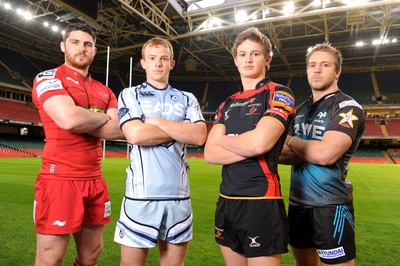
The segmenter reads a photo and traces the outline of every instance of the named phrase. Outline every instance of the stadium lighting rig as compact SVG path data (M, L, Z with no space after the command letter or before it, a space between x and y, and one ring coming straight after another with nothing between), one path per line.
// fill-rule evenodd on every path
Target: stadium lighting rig
M0 9L4 10L4 12L9 12L7 13L13 14L22 18L26 20L26 21L30 21L35 19L35 16L26 8L16 7L10 2L0 1ZM45 21L41 24L46 28L48 28L51 32L64 34L64 31L61 31L59 26L56 24L50 25L49 21Z

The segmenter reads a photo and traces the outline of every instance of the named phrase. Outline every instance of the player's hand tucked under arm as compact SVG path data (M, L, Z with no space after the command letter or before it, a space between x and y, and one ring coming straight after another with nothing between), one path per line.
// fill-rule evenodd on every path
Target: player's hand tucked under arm
M240 156L222 147L217 144L220 138L226 135L226 129L225 125L221 124L215 124L211 129L208 135L204 151L204 159L206 163L220 164L225 165L235 163L246 159L246 157Z
M125 139L125 137L119 126L118 116L118 112L116 108L109 108L106 113L109 117L111 119L106 122L106 123L92 131L88 133L90 134L104 139L111 140L118 140Z
M247 158L252 157L258 156L264 154L272 149L284 131L282 124L277 120L273 118L269 117L262 117L254 129L246 132L242 134L235 136L222 136L219 140L217 144L222 147L236 154Z
M282 164L290 165L302 163L304 162L288 145L288 143L292 137L293 136L288 135L283 146L281 153L279 157L279 163Z
M158 127L152 124L146 123L139 119L135 119L127 122L122 125L122 130L128 142L135 145L156 145L168 142L174 140Z
M191 123L190 121L186 120L182 122L176 122L161 118L146 118L145 121L146 124L151 124L158 127L163 131L169 136L176 141L187 144L200 146L203 145L207 137L207 129L206 124L202 121L195 123Z
M321 141L315 140L304 140L297 137L293 137L288 143L289 147L301 158L305 161L316 164L323 165L329 165L335 163L348 149L352 145L352 140L350 136L344 133L337 131L329 131L325 132Z
M62 95L56 95L46 100L43 104L43 108L49 116L57 125L59 127L65 130L70 131L77 133L87 133L99 127L107 122L110 118L107 114L103 113L95 113L88 110L79 106L76 106L73 100L70 96Z

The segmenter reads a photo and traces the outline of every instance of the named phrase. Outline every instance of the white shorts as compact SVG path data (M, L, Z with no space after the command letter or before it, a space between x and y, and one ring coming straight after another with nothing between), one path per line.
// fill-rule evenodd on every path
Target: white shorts
M156 246L158 239L174 244L187 242L192 239L192 208L190 199L183 200L161 201L145 201L128 199L124 197L121 208L120 217L117 223L114 237L114 241L118 243L129 247L144 248L151 248Z

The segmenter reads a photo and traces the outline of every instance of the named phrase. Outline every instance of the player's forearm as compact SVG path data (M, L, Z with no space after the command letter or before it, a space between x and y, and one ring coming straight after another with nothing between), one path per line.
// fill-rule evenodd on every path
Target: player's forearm
M75 106L63 119L59 120L57 124L60 128L77 133L87 133L94 130L108 122L110 118L107 114L103 113L96 113L77 106Z
M156 145L164 143L172 140L173 139L156 126L140 122L132 124L128 123L124 125L122 129L125 136L129 143L136 145Z
M204 153L204 159L206 163L217 164L226 165L238 162L246 159L246 158L233 153L217 145L213 144L206 143Z
M108 121L103 125L88 133L97 137L109 140L118 140L125 139L125 136L121 130L120 131L118 120L114 119L112 119Z
M293 136L288 135L282 149L281 153L279 157L279 162L280 164L291 165L302 163L304 162L288 145L288 143L292 137Z
M316 140L304 140L297 137L293 137L288 143L288 145L294 152L298 156L303 160L310 163L322 165L327 165L331 164L335 162L337 158L330 156L330 152L328 148L320 141Z
M149 118L145 119L145 123L148 123L156 126L166 133L169 136L176 141L187 144L200 146L203 145L207 137L207 128L204 122L192 123L188 121L180 122L175 122L168 120L160 118Z

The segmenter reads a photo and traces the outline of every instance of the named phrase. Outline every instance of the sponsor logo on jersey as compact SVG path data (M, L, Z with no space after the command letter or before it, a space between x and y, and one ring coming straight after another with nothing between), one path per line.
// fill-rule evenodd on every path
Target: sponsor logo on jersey
M274 107L275 108L268 109L265 113L265 114L269 114L268 115L273 117L278 115L284 119L285 120L287 120L289 115L289 113L280 108Z
M282 91L276 91L273 96L272 105L282 107L289 112L292 112L294 107L295 102L293 96L290 94L286 92Z
M145 97L155 97L155 93L153 92L140 92L140 94L139 92L140 96Z
M326 250L320 250L322 249L317 250L318 254L320 258L329 259L334 259L345 256L346 255L343 247L338 247L338 248Z
M321 140L326 128L324 127L326 126L322 126L310 124L300 123L302 124L295 124L294 127L294 132L296 136L304 135L311 136L312 139Z
M342 117L342 119L339 123L339 125L349 128L354 128L353 121L359 120L357 116L353 115L353 109L352 109L346 113L342 113L338 115Z
M37 75L36 80L38 82L39 82L43 79L53 79L55 76L57 69L53 69L55 70L47 70L42 72Z
M339 108L343 108L349 106L354 106L359 108L362 109L362 106L359 104L354 100L347 100L349 101L344 101L340 103L339 104Z
M118 116L120 120L123 116L125 116L129 111L129 109L125 107L121 107L123 108L119 108L118 112Z
M165 116L173 114L181 117L185 115L184 109L184 105L180 103L173 103L175 104L169 103L156 102L153 107L153 102L149 100L142 100L141 103L142 109L144 114L150 114L149 118L150 116L151 118L151 114L157 114L161 113L161 115Z
M52 80L47 80L37 85L36 90L38 97L39 97L44 93L50 91L63 89L63 87L61 81L57 79L50 79Z
M101 108L91 107L90 106L89 110L96 113L105 113L105 110Z
M246 101L244 102L236 102L230 105L229 107L231 108L238 107L242 107L248 105L250 101Z
M105 203L104 217L107 217L111 215L111 202L109 201Z
M61 227L65 226L66 222L67 221L63 221L57 220L53 222L52 225Z
M260 247L260 243L256 242L256 239L260 236L252 237L249 236L248 238L252 241L251 242L249 245L251 247Z

